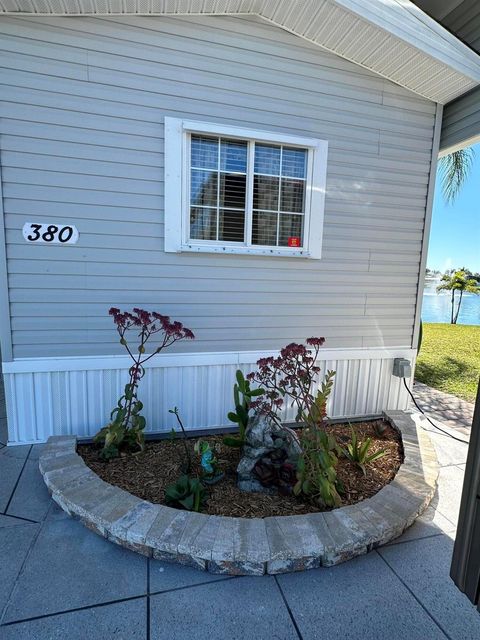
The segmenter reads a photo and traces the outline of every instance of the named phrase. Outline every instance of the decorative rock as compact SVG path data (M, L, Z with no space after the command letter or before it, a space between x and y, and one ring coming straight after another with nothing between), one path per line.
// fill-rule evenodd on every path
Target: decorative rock
M182 511L161 505L153 505L101 480L76 453L76 439L71 436L50 439L40 457L39 466L53 498L65 511L81 519L86 526L116 543L132 550L158 559L177 562L214 573L233 575L255 575L282 573L338 564L388 542L402 533L428 505L435 490L438 473L435 452L427 434L418 427L409 415L402 412L389 413L385 416L405 435L405 460L394 480L372 497L357 504L322 513L259 519L229 518ZM270 451L275 438L272 428L256 419L248 446L252 449ZM254 469L250 462L245 462L245 468Z
M271 454L279 450L277 443L280 438L286 443L283 447L286 459L296 457L302 452L296 435L292 430L285 427L281 427L269 418L258 413L248 425L245 436L245 443L242 450L242 457L237 468L238 479L237 484L241 490L249 492L259 492L271 494L277 493L277 489L273 487L265 487L260 481L254 471L256 465Z

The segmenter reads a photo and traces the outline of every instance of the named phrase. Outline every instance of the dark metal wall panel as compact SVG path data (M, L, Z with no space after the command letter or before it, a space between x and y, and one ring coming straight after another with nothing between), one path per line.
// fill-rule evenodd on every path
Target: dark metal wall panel
M465 593L472 602L480 607L479 595L480 587L480 455L480 385L479 385L470 441L460 512L457 537L455 543L450 575L460 590Z

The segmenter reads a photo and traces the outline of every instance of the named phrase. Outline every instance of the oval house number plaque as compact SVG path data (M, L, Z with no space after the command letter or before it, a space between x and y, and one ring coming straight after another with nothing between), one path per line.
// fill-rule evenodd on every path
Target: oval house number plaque
M30 243L72 244L77 243L79 236L77 228L72 225L59 225L44 223L33 223L27 222L23 227L22 233L25 240Z

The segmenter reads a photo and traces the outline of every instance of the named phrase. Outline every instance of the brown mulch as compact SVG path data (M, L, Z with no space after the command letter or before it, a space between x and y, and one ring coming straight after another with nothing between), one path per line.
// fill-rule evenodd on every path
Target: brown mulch
M184 445L178 435L175 441L169 440L147 441L144 452L136 455L130 454L105 462L100 459L98 447L94 445L80 445L77 450L88 466L104 480L152 503L163 503L165 487L175 482L182 473L185 457ZM218 484L207 487L208 498L204 512L210 514L237 517L260 517L304 514L320 510L317 505L308 502L304 497L285 496L243 492L236 487L236 470L241 450L224 446L221 435L202 437L214 449L225 477ZM340 457L336 474L343 485L342 506L352 504L372 496L393 479L403 459L403 453L400 435L388 423L379 420L353 424L362 442L367 437L373 439L369 452L385 450L386 455L368 465L366 477L357 466L344 457ZM327 427L335 436L340 445L344 445L351 440L351 432L348 424L334 424ZM192 451L196 438L191 438L187 442L194 463L193 476L200 473L199 456ZM379 437L374 427L374 423L386 426L385 432Z

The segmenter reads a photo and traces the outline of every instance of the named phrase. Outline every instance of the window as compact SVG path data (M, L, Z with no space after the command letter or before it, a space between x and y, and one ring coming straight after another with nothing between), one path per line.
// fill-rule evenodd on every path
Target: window
M327 142L248 130L234 127L184 121L172 118L165 118L165 251L207 251L211 252L298 256L320 258L321 250L326 168Z

